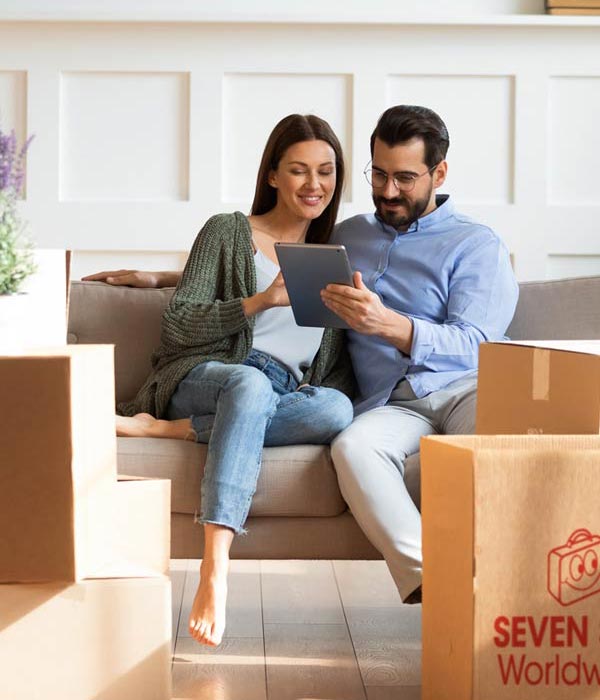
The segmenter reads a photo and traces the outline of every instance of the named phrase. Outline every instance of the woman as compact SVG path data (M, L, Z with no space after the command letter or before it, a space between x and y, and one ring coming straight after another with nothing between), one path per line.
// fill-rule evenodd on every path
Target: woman
M177 289L163 316L161 343L152 358L153 371L133 402L119 407L123 416L116 419L118 435L190 438L208 445L201 497L202 510L198 521L203 524L205 541L200 580L189 620L190 634L202 644L218 645L224 632L229 552L234 535L242 533L259 473L263 445L327 444L352 421L353 378L340 331L299 327L295 324L274 251L275 241L327 243L337 215L344 178L344 165L340 143L327 123L315 116L290 115L278 123L268 139L260 166L251 214L220 214L209 219L195 241ZM101 273L93 278L106 279L112 273Z

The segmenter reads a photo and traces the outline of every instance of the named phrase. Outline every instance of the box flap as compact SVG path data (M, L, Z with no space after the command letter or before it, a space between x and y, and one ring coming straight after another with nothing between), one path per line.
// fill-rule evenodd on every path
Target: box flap
M484 343L487 345L513 345L562 351L594 355L600 355L600 340L526 340L520 341L511 340L507 341L496 341L492 343Z

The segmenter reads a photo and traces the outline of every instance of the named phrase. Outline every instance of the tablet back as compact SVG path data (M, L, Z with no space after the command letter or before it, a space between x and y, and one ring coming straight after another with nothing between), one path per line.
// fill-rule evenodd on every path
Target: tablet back
M331 283L344 284L353 286L351 269L345 247L340 245L275 243L275 247L296 322L299 326L349 328L345 322L322 303L319 292Z

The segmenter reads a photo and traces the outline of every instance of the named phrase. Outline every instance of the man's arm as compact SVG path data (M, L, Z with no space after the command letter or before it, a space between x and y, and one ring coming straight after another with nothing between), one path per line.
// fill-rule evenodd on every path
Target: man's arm
M149 271L127 270L122 269L114 271L104 271L88 275L82 278L83 281L101 281L115 286L152 287L156 288L177 286L182 274L182 271Z
M407 313L401 314L385 307L377 295L355 280L356 289L330 284L323 293L324 303L347 322L356 332L377 335L387 340L405 354L411 357L412 364L425 366L434 371L477 368L478 346L483 341L501 339L513 316L518 296L518 286L514 277L506 249L496 237L490 236L487 240L481 241L457 261L455 270L450 280L446 319L439 324Z

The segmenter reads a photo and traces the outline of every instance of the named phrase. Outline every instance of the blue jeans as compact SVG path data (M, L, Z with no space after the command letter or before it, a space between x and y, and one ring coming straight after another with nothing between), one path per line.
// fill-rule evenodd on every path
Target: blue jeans
M171 399L167 411L167 419L190 418L198 442L209 444L201 487L201 512L197 522L225 525L238 533L246 532L243 528L256 487L261 463L263 446L302 444L327 444L353 420L352 402L342 393L332 388L307 386L300 389L294 375L267 354L252 350L244 364L226 364L216 361L199 364L181 381Z

